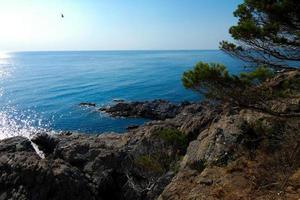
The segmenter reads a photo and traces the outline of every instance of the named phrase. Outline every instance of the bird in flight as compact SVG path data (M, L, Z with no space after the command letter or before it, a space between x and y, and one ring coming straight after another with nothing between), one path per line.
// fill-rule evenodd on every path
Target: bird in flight
M61 12L61 17L64 18L64 16Z

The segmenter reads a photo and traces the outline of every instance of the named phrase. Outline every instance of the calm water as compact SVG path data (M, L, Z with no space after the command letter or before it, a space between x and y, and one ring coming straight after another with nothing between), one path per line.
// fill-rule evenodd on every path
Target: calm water
M184 100L198 100L199 97L183 88L180 81L181 73L190 68L198 61L223 63L234 73L243 70L242 64L219 51L99 51L84 51L82 52L25 52L0 54L0 138L13 133L25 134L40 129L48 129L56 131L67 130L90 133L100 133L106 131L113 131L122 132L128 125L144 123L144 119L113 119L97 112L95 108L85 108L77 106L81 102L95 102L99 106L111 103L112 99L139 100L148 100L160 98L176 102Z

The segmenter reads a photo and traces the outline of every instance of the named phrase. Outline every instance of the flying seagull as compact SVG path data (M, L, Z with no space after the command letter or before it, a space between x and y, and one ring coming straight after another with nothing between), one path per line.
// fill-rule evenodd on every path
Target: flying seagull
M61 12L61 17L64 18L64 16Z

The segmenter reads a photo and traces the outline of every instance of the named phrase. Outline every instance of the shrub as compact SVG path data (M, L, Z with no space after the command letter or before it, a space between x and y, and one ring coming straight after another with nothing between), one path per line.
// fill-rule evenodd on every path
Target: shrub
M160 173L163 172L163 169L161 165L156 157L151 155L143 155L139 157L135 160L135 163L144 170L149 171Z
M278 120L272 120L268 118L260 118L250 123L246 122L245 122L241 124L240 128L242 131L243 142L248 149L254 150L260 145L264 138L267 138L267 140L263 140L268 143L262 144L263 145L265 149L265 150L273 152L279 149L282 140L284 129L285 131L285 122L277 119Z
M244 81L243 82L247 83L250 85L258 85L265 81L266 80L270 78L274 77L274 71L267 67L263 65L256 68L256 69L250 72L244 72L240 74L240 79Z
M153 152L137 157L135 160L135 164L143 170L148 172L161 173L169 171L173 171L173 172L177 173L179 169L181 160L182 160L183 156L178 155L172 156L167 154L163 152Z
M168 144L173 146L176 148L177 148L182 151L185 151L188 145L188 140L186 135L180 131L174 128L167 128L160 130L158 133L159 138L160 138Z
M175 160L176 161L171 162L170 167L169 165L169 170L175 172L173 173L178 173L178 172L180 168L180 164L183 158L183 156L180 156L180 157Z
M245 121L239 125L241 126L239 127L242 132L242 135L238 138L239 142L242 142L245 146L248 149L253 153L258 147L259 146L262 139L262 136L264 132L264 129L262 121L259 119L254 122L256 123L249 123ZM249 155L252 156L254 155Z
M300 87L300 77L296 77L292 79L287 79L285 80L281 83L280 84L275 92L275 95L278 95L276 96L285 98L290 97L299 97Z

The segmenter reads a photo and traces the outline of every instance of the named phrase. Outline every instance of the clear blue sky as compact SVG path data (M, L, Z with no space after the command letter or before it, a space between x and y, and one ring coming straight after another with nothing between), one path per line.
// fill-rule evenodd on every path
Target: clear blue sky
M232 14L236 7L243 0L0 0L0 50L5 51L18 51L59 50L151 50L155 49L159 50L170 49L217 49L219 41L226 39L230 39L227 29L237 21ZM64 14L66 18L61 18L60 13Z

